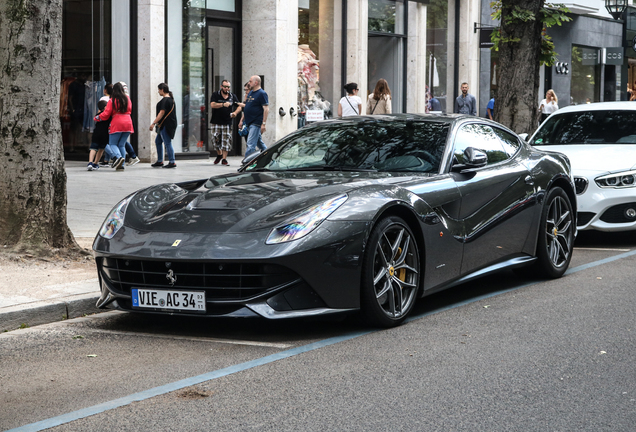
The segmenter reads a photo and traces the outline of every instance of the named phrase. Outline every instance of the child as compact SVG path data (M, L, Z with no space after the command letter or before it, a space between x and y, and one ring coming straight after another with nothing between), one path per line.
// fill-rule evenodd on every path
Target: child
M88 171L99 170L99 162L109 141L109 134L110 118L109 120L96 123L92 137L92 141L90 146L89 161L87 168ZM103 112L107 105L107 101L101 99L98 103L98 115Z

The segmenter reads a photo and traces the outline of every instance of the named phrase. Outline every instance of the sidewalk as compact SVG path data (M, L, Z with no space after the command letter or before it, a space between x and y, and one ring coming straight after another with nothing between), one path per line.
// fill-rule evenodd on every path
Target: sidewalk
M130 193L153 184L201 179L228 173L234 173L240 165L241 156L228 157L229 166L213 165L213 159L177 161L177 169L152 168L149 163L141 163L117 172L109 167L90 172L86 170L86 162L70 161L65 162L67 178L68 216L68 225L81 246L89 248L104 219L113 206ZM34 326L93 313L100 312L95 306L99 293L97 274L86 279L43 286L31 282L24 286L18 284L0 284L0 331L16 329L23 325ZM29 280L47 281L47 267L41 268L37 267L28 267Z

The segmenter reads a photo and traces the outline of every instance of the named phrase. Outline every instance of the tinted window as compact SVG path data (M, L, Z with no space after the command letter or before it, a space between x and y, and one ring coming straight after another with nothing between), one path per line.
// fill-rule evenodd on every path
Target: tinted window
M448 124L435 122L423 122L394 120L390 122L383 121L355 123L351 122L330 124L304 128L292 134L261 156L246 169L288 170L293 169L300 170L359 169L385 171L410 171L428 173L438 173L445 147L449 128Z
M469 124L461 127L456 137L455 142L454 154L458 163L462 164L466 163L464 152L466 148L471 147L478 149L486 153L488 160L488 165L494 164L508 159L508 155L504 150L502 143L494 132L491 126L480 124Z
M636 111L618 110L605 110L603 111L593 111L558 114L551 115L532 139L531 144L536 145L598 144L636 144Z
M516 136L506 131L497 128L493 128L494 132L500 139L502 143L503 147L507 154L511 157L516 153L519 148L521 144Z

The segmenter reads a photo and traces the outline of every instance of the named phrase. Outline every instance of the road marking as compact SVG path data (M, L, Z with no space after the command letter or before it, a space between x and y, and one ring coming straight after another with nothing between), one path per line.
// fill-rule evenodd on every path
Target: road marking
M161 334L125 331L97 329L91 329L86 331L108 334L114 334L132 336L147 337L180 340L229 344L276 348L281 349L287 349L292 347L293 345L281 343L273 343L253 341L244 340L224 339L209 338L192 336L165 335Z
M27 425L12 429L5 432L13 432L40 431L81 419L136 402L144 400L208 381L243 371L308 352L377 332L382 330L369 330L349 333L291 349L225 368L160 386L120 398ZM532 281L509 289L495 292L416 315L409 318L404 322L409 322L462 306L540 283L545 281ZM569 269L565 274L571 274L618 260L636 255L635 250Z
M626 249L606 248L593 248L577 247L573 249L575 250L579 250L598 251L611 251L628 252L632 250L630 249Z

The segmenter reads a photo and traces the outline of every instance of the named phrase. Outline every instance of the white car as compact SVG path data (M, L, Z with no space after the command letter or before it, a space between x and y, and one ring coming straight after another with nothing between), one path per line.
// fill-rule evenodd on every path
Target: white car
M578 230L623 231L636 230L636 102L604 102L571 106L559 110L546 119L528 141L531 145L539 149L556 151L565 154L570 160L576 188L578 208Z

